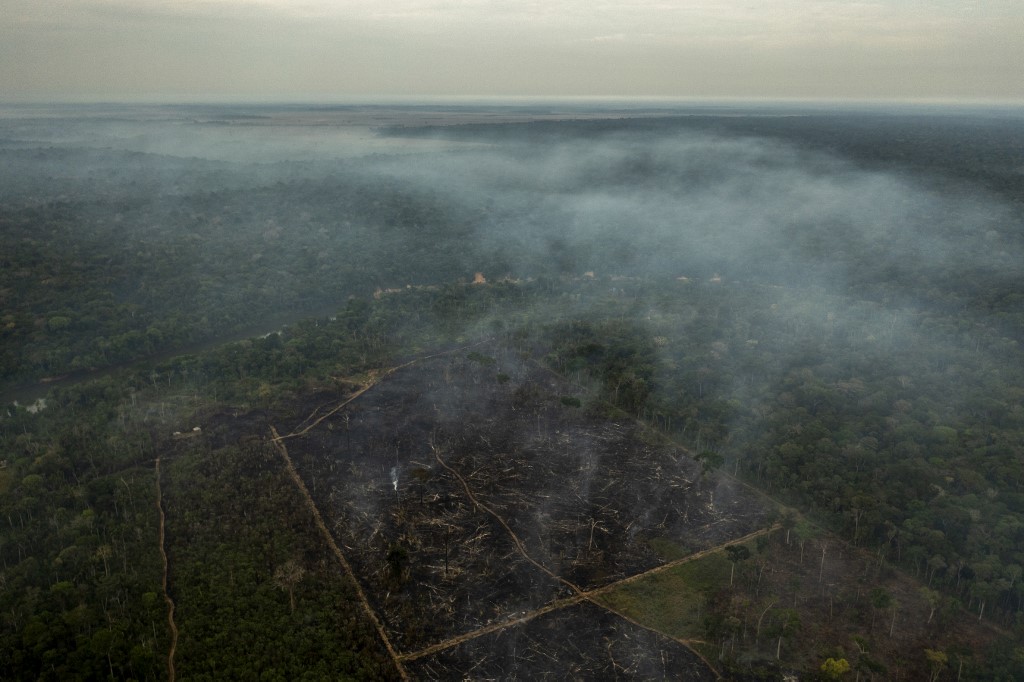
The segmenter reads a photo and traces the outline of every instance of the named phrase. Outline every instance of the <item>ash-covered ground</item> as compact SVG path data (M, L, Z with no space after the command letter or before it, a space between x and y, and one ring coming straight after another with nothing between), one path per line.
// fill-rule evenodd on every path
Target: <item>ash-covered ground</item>
M642 426L627 418L609 419L588 408L585 390L508 350L493 346L425 358L392 372L342 408L352 392L327 390L307 395L284 414L259 414L257 421L273 424L334 538L347 557L398 653L412 658L423 676L469 675L475 677L600 676L612 672L659 677L658 664L676 670L683 659L703 669L700 659L680 644L637 627L587 601L587 592L657 567L670 555L680 556L729 542L766 525L770 510L764 500L727 478L702 475L699 464L683 451L643 437ZM555 602L560 606L534 618L520 619ZM426 657L416 656L426 648L447 645Z

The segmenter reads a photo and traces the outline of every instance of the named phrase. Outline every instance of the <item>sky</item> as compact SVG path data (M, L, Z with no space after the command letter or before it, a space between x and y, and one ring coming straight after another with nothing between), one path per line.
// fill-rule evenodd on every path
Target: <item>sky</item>
M975 101L1024 103L1024 0L61 0L0 0L0 100L340 100L364 97L606 97Z

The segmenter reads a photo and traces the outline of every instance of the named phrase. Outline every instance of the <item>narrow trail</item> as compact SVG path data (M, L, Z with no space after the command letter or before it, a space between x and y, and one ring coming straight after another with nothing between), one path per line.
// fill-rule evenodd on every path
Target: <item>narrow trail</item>
M388 376L402 369L422 361L455 353L482 345L491 339L485 339L476 343L433 354L418 357L400 365L377 371L364 386L355 392L346 399L327 412L312 421L305 427L282 436L274 430L273 442L277 443L283 440L304 435L328 418L332 416L360 397ZM320 408L316 409L303 423L310 420Z
M538 609L531 611L509 620L496 623L447 639L416 651L401 655L400 658L404 661L411 661L437 653L474 639L515 626L523 624L540 616L576 605L586 600L585 596L581 594L567 598L554 601Z
M691 641L675 637L653 627L642 623L623 613L605 604L599 604L596 602L592 602L635 626L671 640L681 645L687 649L702 661L710 671L712 671L718 680L724 679L715 666L702 654L693 645Z
M169 562L165 546L165 515L162 504L162 495L160 457L155 459L156 487L156 504L159 515L159 548L163 563L162 584L163 596L168 608L168 622L171 638L167 660L169 682L175 682L175 669L174 660L178 636L178 630L174 619L175 605L168 592L168 584Z
M711 670L715 669L706 658L693 648L687 640L680 639L641 623L596 599L621 587L721 551L727 546L748 541L779 529L781 525L777 524L769 528L761 529L730 541L657 566L648 570L591 590L581 591L571 597L554 601L544 606L509 620L489 625L442 641L420 650L401 655L402 660L410 661L431 655L471 640L522 624L541 616L588 601L599 607L612 613L635 625L671 639L685 646L706 663ZM525 558L537 565L530 557Z
M403 365L388 369L375 376L364 386L351 395L345 400L307 425L307 426L300 430L292 432L283 436L277 434L277 430L272 428L274 434L272 440L276 445L287 439L304 435L314 428L326 419L338 412L372 388L382 379L401 368L408 365Z
M323 537L346 574L351 580L355 588L357 596L365 612L372 622L378 633L402 680L410 679L381 622L369 603L363 590L351 566L335 541L332 535L326 526L320 513L303 481L296 470L281 436L277 433L276 427L270 426L273 437L272 441L285 463L287 470L306 502Z
M732 539L726 542L665 563L645 571L584 593L588 598L597 597L626 585L672 569L678 566L695 561L724 550L725 547L746 542L756 538L770 533L781 528L781 524L775 524L770 527L761 529L740 537Z

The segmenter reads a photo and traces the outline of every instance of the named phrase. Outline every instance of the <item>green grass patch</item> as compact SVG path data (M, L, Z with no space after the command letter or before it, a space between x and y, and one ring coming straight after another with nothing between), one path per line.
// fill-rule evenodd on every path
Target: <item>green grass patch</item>
M627 585L601 596L598 600L608 606L629 616L644 625L673 636L684 638L693 638L702 636L701 622L703 618L706 595L729 584L730 565L723 553L716 553L702 559L687 563Z
M691 553L673 541L663 537L654 537L647 541L648 546L659 555L662 560L668 562L680 559Z

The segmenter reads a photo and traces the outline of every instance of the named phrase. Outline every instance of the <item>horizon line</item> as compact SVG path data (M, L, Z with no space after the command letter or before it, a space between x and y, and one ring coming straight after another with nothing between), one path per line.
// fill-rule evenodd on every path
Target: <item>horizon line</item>
M626 108L659 106L803 106L869 108L887 107L1024 108L1024 99L923 97L902 98L770 96L687 96L665 95L552 95L514 94L494 95L460 94L416 95L374 94L329 96L319 95L303 95L272 97L249 95L194 95L186 96L150 94L126 96L93 95L50 97L37 96L0 98L0 104L7 106L130 105L175 106L227 105L244 106L292 106L455 105L528 106L532 104L591 105L613 105Z

